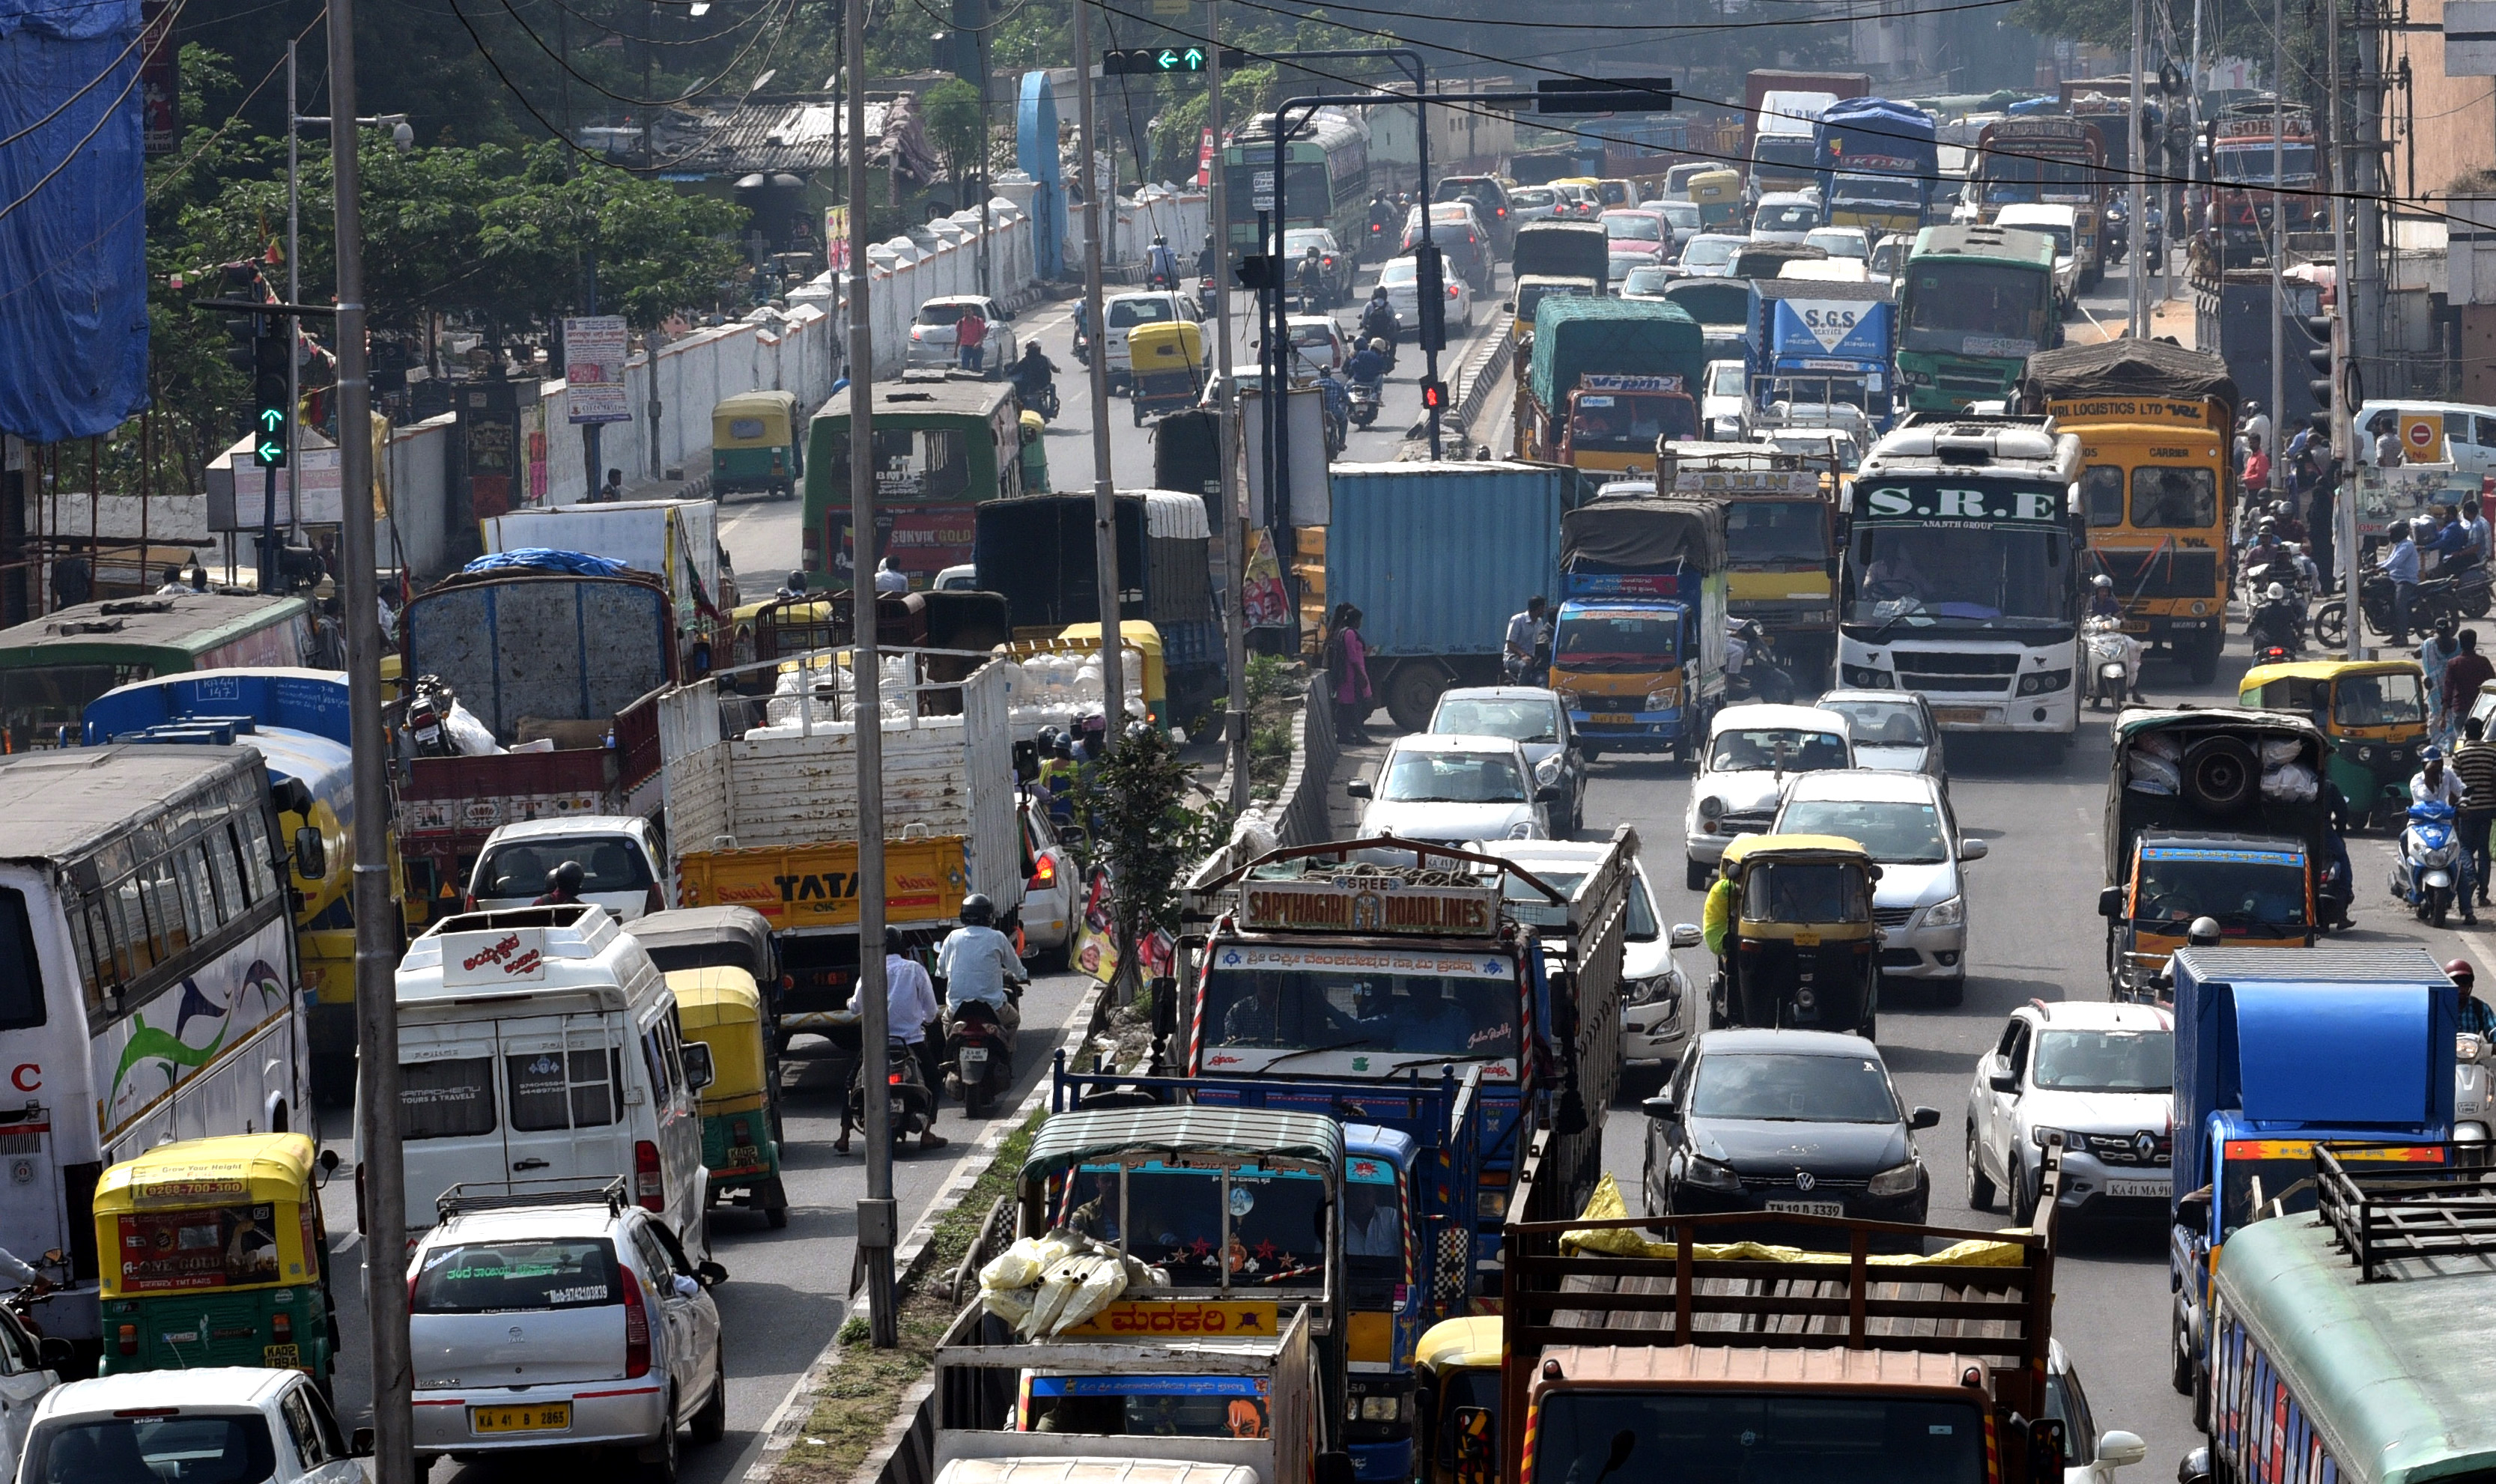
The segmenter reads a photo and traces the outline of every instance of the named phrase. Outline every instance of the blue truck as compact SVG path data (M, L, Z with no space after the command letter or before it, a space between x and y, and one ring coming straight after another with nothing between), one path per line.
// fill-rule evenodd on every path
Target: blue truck
M1911 236L1926 222L1939 173L1936 127L1933 117L1912 104L1866 96L1843 100L1827 108L1815 124L1814 137L1820 187L1830 225L1863 227L1876 234L1902 233Z
M1769 410L1777 403L1851 405L1861 409L1876 431L1888 431L1896 418L1894 365L1896 318L1886 285L1783 278L1759 282L1761 340L1767 350L1755 381L1757 405Z
M2328 1141L2343 1161L2433 1159L2452 1132L2458 990L2418 946L2325 946L2301 948L2185 947L2170 957L2174 1029L2170 1192L2171 1380L2178 1392L2193 1398L2198 1427L2209 1418L2208 1287L2214 1263L2229 1235L2273 1202L2290 1214L2315 1210L2314 1150Z
M1727 510L1720 502L1696 495L1655 494L1653 485L1632 484L1617 487L1562 517L1561 603L1555 617L1550 684L1568 705L1581 750L1590 760L1606 751L1696 757L1725 689L1724 639L1728 607Z
M1372 688L1401 731L1425 727L1441 694L1450 687L1499 683L1506 624L1533 595L1550 595L1556 585L1561 515L1581 500L1586 480L1574 469L1522 463L1451 461L1332 465L1330 470L1331 514L1326 538L1324 599L1327 607L1349 601L1364 613L1361 629Z

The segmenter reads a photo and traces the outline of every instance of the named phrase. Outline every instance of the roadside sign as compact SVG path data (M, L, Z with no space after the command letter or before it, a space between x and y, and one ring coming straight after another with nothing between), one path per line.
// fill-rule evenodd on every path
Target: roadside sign
M632 421L625 381L628 341L626 323L621 316L568 317L562 321L569 421L576 424Z
M1272 211L1275 207L1275 172L1272 169L1256 170L1252 175L1252 209L1258 211Z
M2436 463L2444 461L2444 421L2441 413L2402 411L2399 415L2400 441L2404 455L2410 462Z

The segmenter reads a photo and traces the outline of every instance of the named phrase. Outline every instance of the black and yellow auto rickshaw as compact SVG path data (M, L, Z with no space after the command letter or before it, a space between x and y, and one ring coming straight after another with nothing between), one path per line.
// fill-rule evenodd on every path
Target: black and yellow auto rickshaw
M1489 1484L1497 1472L1503 1322L1498 1315L1466 1315L1444 1320L1420 1336L1415 1351L1417 1472L1420 1484Z
M1881 871L1858 842L1826 835L1772 834L1740 837L1727 847L1721 870L1732 893L1730 919L1710 995L1710 1026L1816 1029L1874 1036L1877 1011L1880 934L1873 917L1874 884Z
M2349 802L2353 821L2397 832L2409 807L2408 780L2418 771L2419 753L2428 741L2428 719L2422 670L2415 659L2356 662L2324 660L2258 665L2246 672L2239 685L2240 707L2291 712L2310 718L2330 739L2326 775Z
M783 390L755 390L730 396L714 405L712 494L720 499L733 492L760 492L776 499L794 498L804 470L796 393Z
M1131 401L1135 423L1140 427L1148 415L1195 407L1204 386L1204 357L1201 329L1193 322L1183 320L1136 326L1128 337L1134 374Z
M714 1079L700 1095L708 1202L728 1200L762 1212L772 1229L788 1224L788 1202L781 1178L779 1065L771 1023L753 976L738 967L711 967L671 971L666 974L683 1034L711 1047Z
M316 1175L320 1167L312 1138L300 1132L213 1137L165 1144L106 1170L96 1188L92 1207L100 1254L101 1374L230 1366L299 1369L326 1386L332 1374L337 1344Z

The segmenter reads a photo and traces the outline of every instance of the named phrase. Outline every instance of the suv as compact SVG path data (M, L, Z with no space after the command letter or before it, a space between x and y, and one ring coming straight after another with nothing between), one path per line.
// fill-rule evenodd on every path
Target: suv
M2012 1012L1995 1047L1980 1062L1968 1095L1965 1129L1968 1203L1978 1211L1991 1210L1998 1190L2008 1189L2012 1221L2026 1225L2034 1217L2045 1137L2058 1130L2064 1141L2060 1203L2064 1214L2167 1216L2171 1186L2172 1021L2168 1009L2133 1004L2034 1001Z
M1879 964L1883 977L1933 980L1946 1006L1962 1003L1965 983L1966 900L1960 863L1983 857L1986 842L1962 838L1941 783L1920 773L1854 768L1807 774L1790 782L1770 833L1830 835L1859 842L1879 866L1873 915L1882 932Z
M1517 220L1507 189L1498 178L1488 175L1443 176L1433 188L1433 202L1449 202L1470 198L1476 201L1478 213L1490 235L1496 252L1503 256L1507 253Z
M719 1314L708 1290L729 1276L716 1262L693 1262L668 1226L632 1203L621 1178L597 1189L552 1183L536 1193L467 1195L455 1185L438 1202L439 1219L410 1258L410 1331L419 1478L442 1454L487 1455L586 1446L632 1448L661 1480L676 1477L678 1428L690 1426L696 1444L715 1443L725 1435L727 1400Z
M198 1369L130 1373L70 1382L49 1390L36 1409L16 1478L28 1481L185 1480L248 1480L255 1484L365 1484L362 1460L372 1454L371 1430L359 1428L352 1443L344 1439L321 1387L299 1370L205 1366Z
M584 869L579 900L605 909L621 923L670 907L669 888L672 876L651 820L638 816L565 816L501 825L490 834L476 859L464 910L473 912L530 906L550 887L549 874L566 861L577 862Z
M1012 317L996 300L983 294L945 295L925 300L911 325L905 355L906 368L954 368L960 365L955 330L967 308L977 307L987 327L982 346L983 356L979 370L988 380L995 381L1019 356L1020 349L1012 325Z

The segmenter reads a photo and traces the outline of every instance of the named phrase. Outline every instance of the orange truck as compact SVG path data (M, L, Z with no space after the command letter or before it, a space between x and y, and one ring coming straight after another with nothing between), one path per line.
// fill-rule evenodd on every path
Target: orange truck
M1521 1426L1460 1416L1453 1429L1486 1464L1494 1437L1503 1454L1495 1477L1512 1484L1643 1478L1693 1459L1737 1459L1745 1477L1813 1476L1849 1455L1931 1484L2062 1484L2064 1424L2045 1414L2052 1278L2051 1203L2034 1230L1958 1231L1822 1216L1793 1217L1825 1238L1809 1251L1732 1247L1743 1214L1603 1219L1603 1201L1575 1219L1540 1180L1545 1137L1539 1135L1519 1173L1506 1229L1501 1411ZM1938 1238L1935 1256L1870 1256L1875 1249L1923 1246Z

